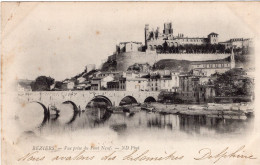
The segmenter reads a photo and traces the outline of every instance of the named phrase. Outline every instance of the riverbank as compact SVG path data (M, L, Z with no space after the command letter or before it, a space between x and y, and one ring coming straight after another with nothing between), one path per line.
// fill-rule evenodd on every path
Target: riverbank
M204 115L214 117L222 118L241 119L245 119L252 116L254 112L253 111L252 105L247 104L243 103L223 104L214 104L194 105L173 104L166 104L154 103L149 106L155 107L154 108L154 110L159 113L166 114L170 114L191 115Z
M156 103L152 103L150 104L144 104L140 106L142 107L133 106L115 107L113 110L114 113L129 112L137 112L137 111L142 109L151 112L163 114L169 114L188 115L205 115L209 117L223 118L228 119L245 119L254 115L253 106L249 104L244 103L222 104L205 104L201 105L179 104L168 104Z

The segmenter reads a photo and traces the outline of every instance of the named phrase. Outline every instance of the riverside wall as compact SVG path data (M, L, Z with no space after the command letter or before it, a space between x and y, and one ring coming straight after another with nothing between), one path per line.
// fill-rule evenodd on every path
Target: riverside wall
M186 53L172 54L158 54L154 51L147 51L145 52L127 52L121 53L116 56L117 64L117 70L122 71L126 71L128 67L136 63L142 64L143 63L147 63L150 65L152 65L158 61L165 59L185 60L192 61L199 61L216 60L223 59L228 57L232 54L202 54L204 53L196 54L197 53L191 54Z

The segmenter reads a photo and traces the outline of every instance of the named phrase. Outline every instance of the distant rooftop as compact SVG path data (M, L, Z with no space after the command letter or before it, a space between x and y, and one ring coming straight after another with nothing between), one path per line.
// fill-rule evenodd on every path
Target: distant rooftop
M208 35L220 35L214 32L213 32Z
M142 44L142 42L131 41L129 42L121 42L118 44L125 44L129 43Z

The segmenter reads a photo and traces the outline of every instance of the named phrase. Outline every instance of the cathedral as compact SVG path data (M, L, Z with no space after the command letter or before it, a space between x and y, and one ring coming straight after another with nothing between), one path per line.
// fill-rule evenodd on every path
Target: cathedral
M213 32L209 34L207 38L193 37L186 37L182 34L181 33L176 36L174 36L173 32L172 23L170 22L166 23L164 23L164 29L162 33L160 31L158 26L156 29L157 30L150 30L149 28L149 24L146 24L145 27L144 31L145 35L145 46L146 46L148 50L156 49L159 46L161 46L166 42L168 46L174 46L187 45L189 44L194 45L213 44L218 44L218 34Z

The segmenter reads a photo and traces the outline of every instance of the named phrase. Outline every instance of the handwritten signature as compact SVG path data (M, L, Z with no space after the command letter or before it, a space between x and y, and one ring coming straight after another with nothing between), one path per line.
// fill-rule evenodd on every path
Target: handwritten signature
M214 154L210 148L206 148L200 149L198 153L201 154L197 157L193 159L197 160L201 160L210 159L214 160L214 163L217 163L220 159L224 158L225 159L229 158L246 159L258 159L251 154L247 154L244 150L245 148L245 144L234 151L229 151L230 149L231 148L227 147L220 152L216 154Z

